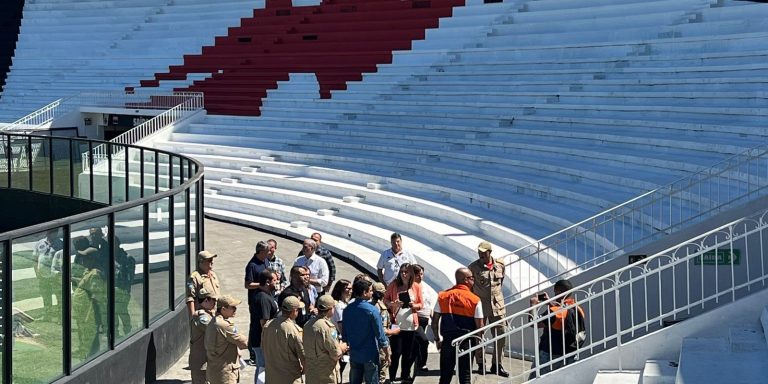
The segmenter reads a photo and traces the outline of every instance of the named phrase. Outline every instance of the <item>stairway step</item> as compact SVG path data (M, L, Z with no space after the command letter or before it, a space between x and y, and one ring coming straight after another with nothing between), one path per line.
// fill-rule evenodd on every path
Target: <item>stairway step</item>
M663 360L647 360L642 373L642 384L675 384L675 378L678 368L679 362Z
M636 384L640 383L640 371L606 371L600 370L597 374L594 379L593 384Z

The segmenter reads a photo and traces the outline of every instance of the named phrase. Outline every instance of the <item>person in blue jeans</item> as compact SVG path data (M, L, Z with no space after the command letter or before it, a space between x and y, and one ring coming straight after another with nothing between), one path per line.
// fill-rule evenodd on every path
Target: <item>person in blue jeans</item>
M372 282L366 279L355 281L352 288L352 294L355 299L344 309L344 324L354 324L354 326L342 327L342 340L349 345L350 373L350 384L379 384L379 368L380 362L379 351L382 351L386 361L390 361L391 355L389 343L381 323L380 311L369 302L373 294Z

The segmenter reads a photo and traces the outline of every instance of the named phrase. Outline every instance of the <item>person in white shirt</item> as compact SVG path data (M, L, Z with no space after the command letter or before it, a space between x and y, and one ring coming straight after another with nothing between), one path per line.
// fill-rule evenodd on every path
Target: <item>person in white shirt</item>
M319 256L314 253L317 246L315 242L311 239L305 239L303 243L302 250L303 255L297 258L293 266L301 266L307 268L310 273L309 283L319 291L328 284L329 278L329 271L327 263Z
M401 265L407 263L412 264L416 263L415 257L409 252L402 248L402 236L398 233L393 233L390 238L392 248L386 250L381 254L376 266L378 278L386 285L392 282L398 275Z
M416 359L415 360L417 368L422 371L427 371L427 365L429 338L427 332L432 314L433 309L437 301L437 292L431 287L423 281L424 273L424 268L420 265L416 264L412 266L414 274L414 280L421 288L424 306L417 312L419 324L415 336L415 344L417 347Z

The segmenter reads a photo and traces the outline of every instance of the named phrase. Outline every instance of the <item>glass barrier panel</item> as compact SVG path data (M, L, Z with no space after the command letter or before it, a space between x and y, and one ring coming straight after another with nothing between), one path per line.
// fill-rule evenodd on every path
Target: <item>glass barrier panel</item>
M109 191L110 177L110 164L109 157L107 153L108 144L96 143L92 143L93 152L88 156L93 158L92 162L93 176L93 195L92 199L95 201L108 204L110 201Z
M181 303L185 296L185 284L187 276L187 272L186 263L188 259L187 254L186 234L187 232L186 224L187 210L186 192L184 191L174 196L174 296L176 304Z
M72 178L71 182L74 187L74 197L89 200L91 199L90 186L90 168L88 165L88 160L89 142L86 140L73 139L70 144L71 149Z
M142 180L141 171L141 157L142 149L132 147L128 147L127 151L128 163L128 169L129 173L128 177L129 191L129 201L141 198L141 184Z
M32 161L32 166L31 170L32 174L32 190L35 191L48 193L51 192L51 150L49 140L48 138L31 137Z
M12 240L12 305L14 312L12 321L13 331L13 383L48 383L63 375L63 311L61 297L63 289L61 269L64 257L63 248L62 229L56 229L27 236Z
M11 160L11 187L14 188L27 190L30 188L29 177L29 160L31 157L30 152L28 147L29 141L27 136L19 136L14 135L10 136Z
M115 242L114 246L115 254L114 272L115 276L115 307L114 326L116 338L116 344L143 328L144 300L143 292L144 286L144 272L143 268L144 254L144 236L143 205L115 213Z
M5 187L10 187L10 177L11 173L9 157L10 152L9 147L9 136L0 136L0 171L2 172L0 175L0 186Z
M127 201L126 189L128 180L127 177L126 146L118 144L110 144L111 155L112 183L112 197L111 195L112 204L118 204Z
M189 191L189 205L190 209L189 214L190 248L189 257L189 261L192 271L197 267L197 254L200 250L198 248L198 240L197 236L198 222L198 203L197 196L198 188L202 181L190 186Z
M143 149L142 151L144 156L144 175L143 173L144 187L143 196L150 196L156 192L156 186L158 182L156 178L157 175L161 170L157 161L156 151Z
M107 302L109 285L108 276L110 244L107 234L108 228L108 218L103 216L71 225L72 248L71 269L71 278L72 282L71 301L72 311L71 315L72 331L71 340L72 366L76 367L94 358L108 349L107 337L108 333Z
M68 139L58 138L52 138L51 145L52 149L51 149L53 160L53 193L59 195L66 196L70 196L73 176L73 170L70 164L70 158L72 147Z
M159 177L158 181L159 185L159 191L162 192L167 190L170 188L172 175L174 174L173 165L169 155L164 153L156 153L158 161L159 167Z
M170 282L169 259L170 254L169 239L169 226L170 218L168 208L170 198L165 198L158 201L149 203L149 280L149 289L151 293L149 297L149 311L150 322L169 312Z
M8 242L4 241L0 243L0 287L4 287L7 276L5 272L8 265L7 262L7 254ZM0 289L0 335L5 335L5 330L6 320L4 316L7 300L5 289ZM0 380L5 377L5 370L4 357L5 345L4 337L0 337ZM0 145L2 145L1 140Z
M171 159L173 166L173 176L171 180L171 186L174 187L181 185L183 183L182 179L184 178L183 174L184 170L183 165L182 167L183 162L180 156L172 156Z

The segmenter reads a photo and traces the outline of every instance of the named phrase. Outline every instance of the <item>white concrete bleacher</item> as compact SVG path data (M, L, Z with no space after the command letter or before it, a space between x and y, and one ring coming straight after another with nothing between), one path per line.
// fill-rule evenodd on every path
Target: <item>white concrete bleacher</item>
M121 90L181 62L184 54L199 53L203 45L213 44L215 36L226 35L228 27L239 25L239 18L251 16L254 8L264 7L264 1L225 0L214 3L200 0L176 0L172 2L142 1L81 1L67 0L51 2L30 2L25 6L19 41L0 104L0 121L13 121L59 98L87 91ZM203 79L211 74L193 74L185 80L176 80L161 84L160 90L169 90ZM173 38L173 44L158 44L155 42Z
M331 100L319 100L313 76L294 76L266 97L260 118L214 117L176 132L162 148L206 156L247 157L256 165L262 155L304 167L330 169L308 179L320 184L351 171L359 175L391 178L414 186L399 193L418 195L421 189L437 192L429 198L479 218L496 217L500 226L528 236L515 237L470 229L476 238L491 237L505 250L514 249L524 238L538 238L643 192L707 167L767 139L761 122L767 111L762 85L767 79L764 61L768 27L752 22L766 13L765 5L720 1L653 2L601 1L595 13L584 2L515 2L483 5L476 2L457 8L454 17L441 20L441 28L430 32L409 51L395 52L392 64L380 65L378 72L365 74L362 82L349 82L347 91L334 91ZM206 200L250 196L257 206L263 201L260 186L268 185L274 200L302 191L290 177L268 179L260 176L231 183L209 180L218 190ZM287 206L311 205L304 213L291 216L258 207L259 215L285 222L292 218L316 218L318 206L344 206L300 193ZM542 26L550 16L569 28L583 29L583 33L568 32L570 39L527 40L525 25ZM386 220L363 210L349 215L365 225ZM437 215L414 232L445 237L431 222L443 220ZM233 179L240 167L233 165L215 179ZM463 260L451 247L440 243L444 255ZM472 30L472 43L450 37ZM591 22L580 22L575 10ZM383 230L379 243L387 247ZM463 253L472 255L471 243ZM540 34L534 27L528 34Z

